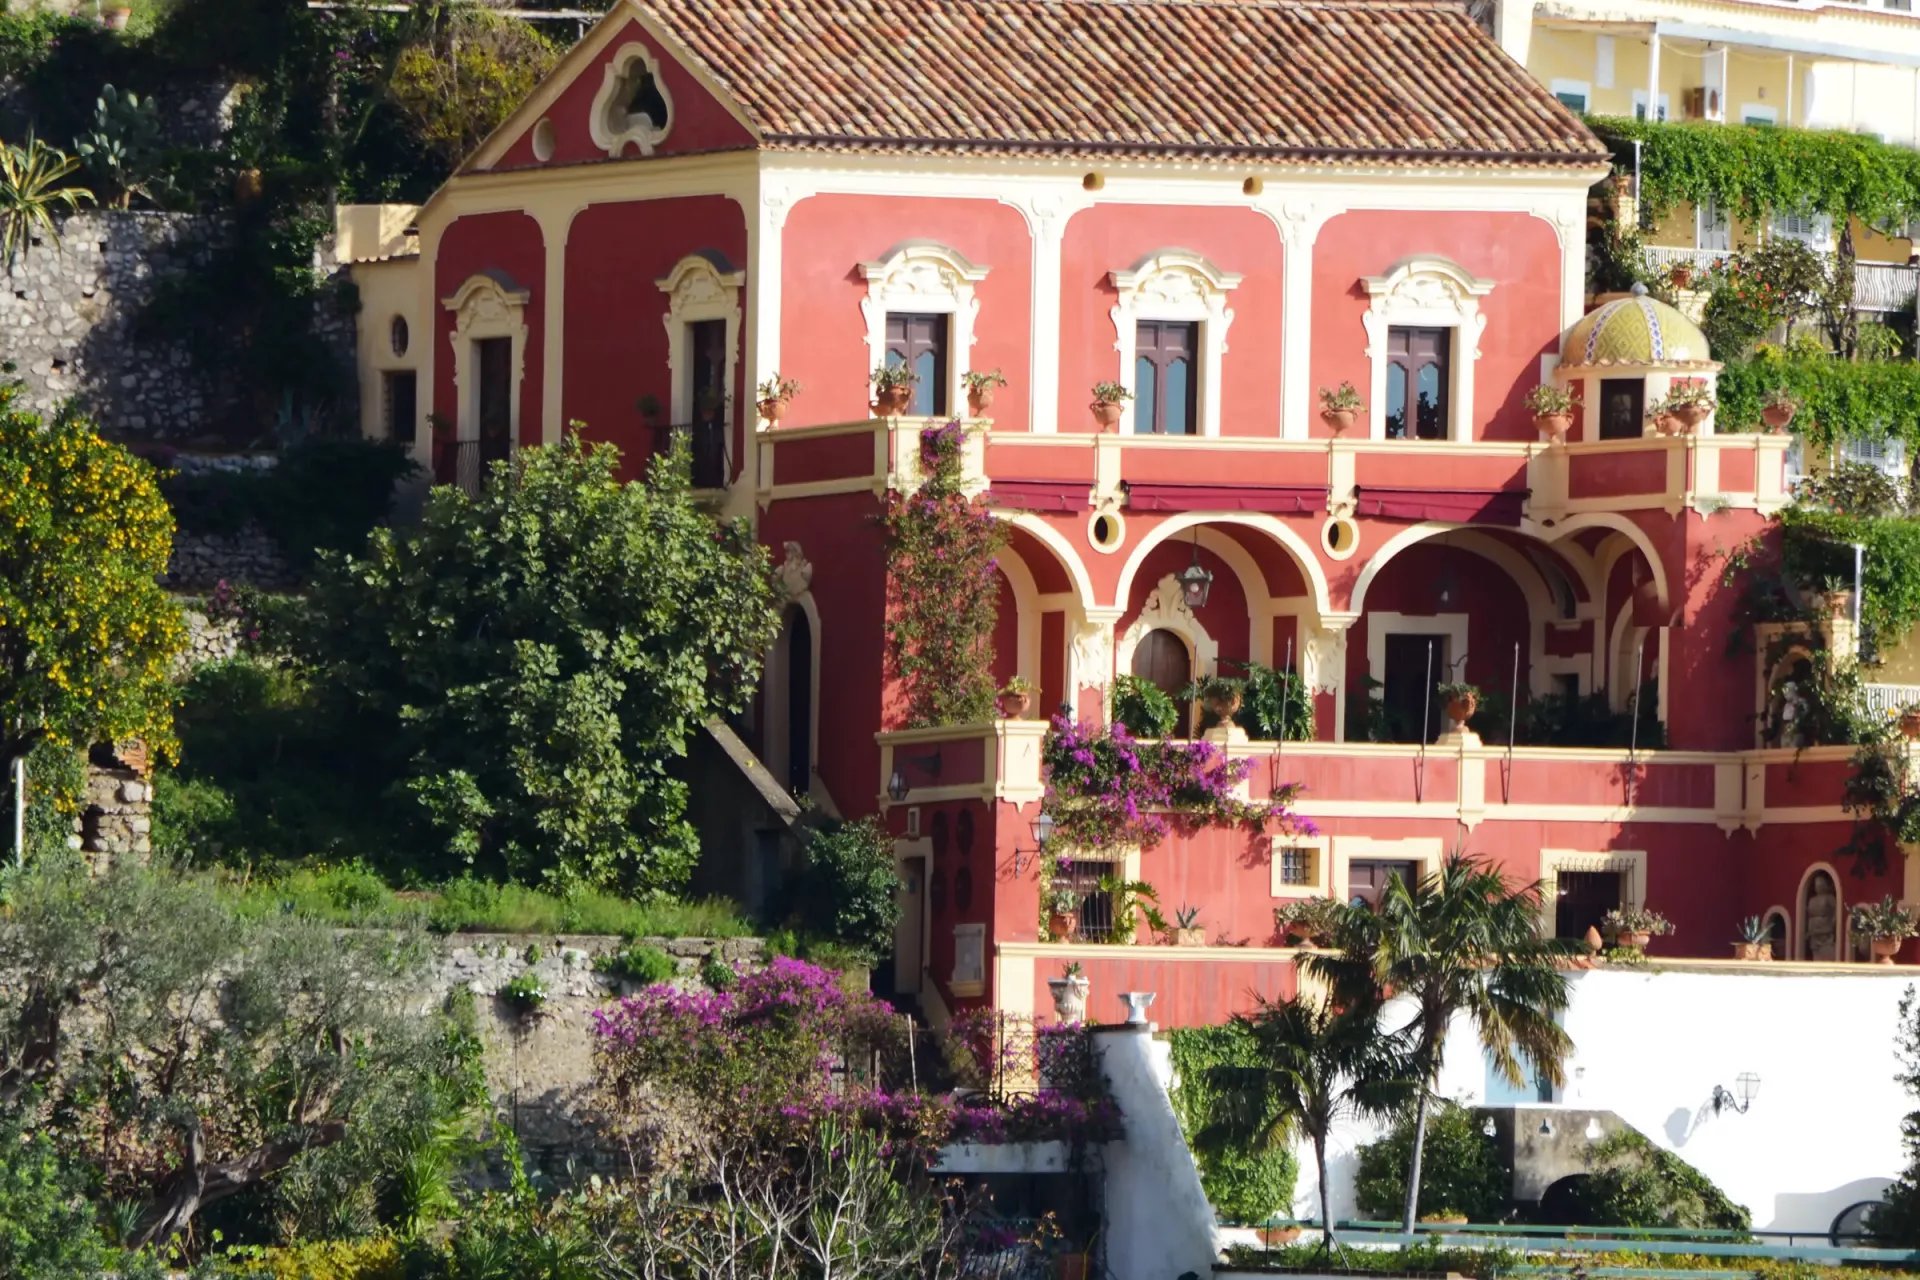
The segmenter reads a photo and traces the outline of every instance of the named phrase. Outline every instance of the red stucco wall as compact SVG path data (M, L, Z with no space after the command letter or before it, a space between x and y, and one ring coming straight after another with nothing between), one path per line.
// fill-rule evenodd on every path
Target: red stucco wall
M451 422L458 418L458 402L451 338L456 326L454 314L437 302L451 297L473 275L487 271L497 272L528 292L523 319L528 331L525 344L520 401L519 438L521 445L538 444L542 438L541 405L545 367L544 312L546 290L544 244L539 225L532 217L515 211L459 217L444 230L433 262L435 307L433 321L436 358L432 410Z

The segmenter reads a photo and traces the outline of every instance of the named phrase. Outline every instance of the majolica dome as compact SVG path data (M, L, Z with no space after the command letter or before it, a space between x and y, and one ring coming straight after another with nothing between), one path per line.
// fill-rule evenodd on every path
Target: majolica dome
M1697 370L1713 364L1707 342L1698 327L1675 307L1647 295L1643 285L1635 285L1633 295L1605 303L1574 324L1563 345L1562 368L1624 366L1644 368Z

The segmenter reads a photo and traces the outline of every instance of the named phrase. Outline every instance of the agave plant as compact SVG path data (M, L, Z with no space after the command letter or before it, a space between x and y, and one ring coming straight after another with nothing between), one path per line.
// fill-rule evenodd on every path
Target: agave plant
M85 186L62 184L79 166L78 160L28 134L25 145L0 144L0 252L9 271L20 253L37 234L57 244L58 230L55 215L59 209L74 210L94 197Z

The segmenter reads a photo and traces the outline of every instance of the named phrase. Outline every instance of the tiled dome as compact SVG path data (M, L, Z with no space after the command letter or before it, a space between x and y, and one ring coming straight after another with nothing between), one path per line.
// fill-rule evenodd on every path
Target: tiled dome
M1712 362L1708 345L1699 328L1676 308L1646 294L1643 286L1636 285L1634 295L1607 302L1578 321L1571 329L1563 346L1563 367L1616 366L1639 366L1693 368Z

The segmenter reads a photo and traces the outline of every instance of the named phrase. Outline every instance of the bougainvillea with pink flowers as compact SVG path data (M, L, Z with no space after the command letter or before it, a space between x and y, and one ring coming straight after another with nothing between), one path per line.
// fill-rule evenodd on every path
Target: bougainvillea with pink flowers
M1277 785L1265 801L1241 800L1235 789L1251 775L1253 760L1232 760L1221 747L1206 741L1145 741L1134 738L1124 724L1090 727L1055 716L1042 752L1047 781L1044 805L1055 821L1053 840L1078 849L1103 849L1130 844L1145 849L1160 843L1179 822L1197 825L1237 824L1256 829L1311 835L1312 824L1291 810L1300 790L1297 784Z
M962 488L965 433L958 421L921 432L919 449L924 482L911 493L889 492L884 520L888 565L887 653L889 672L900 682L908 728L963 723L990 718L996 689L992 674L992 644L997 614L998 572L995 558L1004 541L1004 532L981 498L969 497Z

